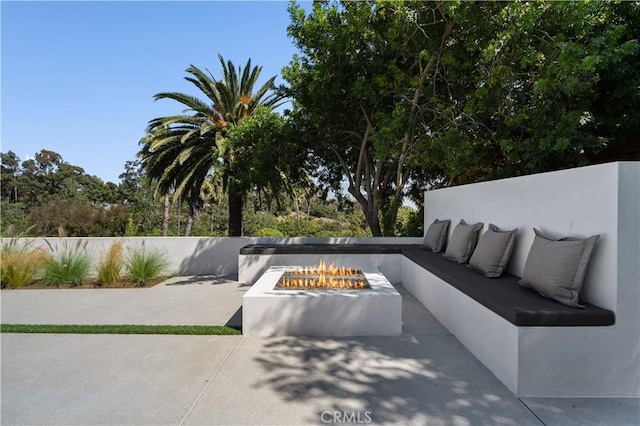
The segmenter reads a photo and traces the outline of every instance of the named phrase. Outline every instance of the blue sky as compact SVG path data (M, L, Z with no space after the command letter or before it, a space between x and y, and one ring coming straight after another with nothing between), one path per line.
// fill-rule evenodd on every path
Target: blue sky
M263 65L260 84L288 64L296 50L285 31L289 22L286 1L234 2L13 2L1 1L1 152L13 151L23 160L43 149L59 152L65 160L106 181L118 182L125 162L134 158L148 121L153 118L181 112L180 104L170 100L153 101L152 95L165 91L178 91L198 95L198 90L184 80L185 70L190 64L209 69L216 77L220 74L219 54L241 66L251 57L253 65ZM284 82L278 77L276 84Z

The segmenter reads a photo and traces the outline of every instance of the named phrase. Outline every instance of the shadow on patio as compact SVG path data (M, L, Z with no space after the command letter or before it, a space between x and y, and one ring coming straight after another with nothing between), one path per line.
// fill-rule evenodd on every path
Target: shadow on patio
M397 337L323 338L296 338L286 337L265 339L259 355L254 359L264 372L255 383L255 387L269 387L284 400L312 404L317 413L306 420L315 423L321 423L328 419L335 420L334 414L326 414L321 418L323 412L337 412L345 416L351 416L352 422L367 423L367 417L374 423L482 424L501 425L542 423L452 336L416 336L405 335Z
M174 277L168 280L165 285L169 286L190 285L203 285L226 284L233 282L237 282L237 274L223 274L221 275L205 275L183 276ZM250 285L238 283L238 287L247 287Z

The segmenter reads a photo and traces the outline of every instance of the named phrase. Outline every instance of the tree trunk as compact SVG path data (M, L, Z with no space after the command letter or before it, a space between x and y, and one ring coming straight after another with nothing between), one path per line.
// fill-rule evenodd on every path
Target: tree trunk
M180 236L181 218L181 211L182 201L182 197L180 194L178 204L178 209L177 214L178 212L177 223L177 236Z
M242 222L243 200L242 192L236 183L230 182L228 189L229 227L229 236L242 236Z
M393 199L387 209L383 214L383 231L385 236L391 236L395 235L395 228L397 220L397 216L400 204L396 199Z
M374 204L370 202L360 191L355 189L354 187L350 186L348 190L354 197L361 207L365 216L365 218L374 237L379 237L383 236L381 228L377 209ZM370 194L369 197L370 198L374 195Z
M367 210L365 216L368 223L373 237L380 237L384 236L381 228L378 213L377 211L373 211Z
M189 213L186 225L185 236L190 236L190 233L193 223L196 219L201 213L204 207L204 201L200 198L194 199L190 197L188 200L189 209Z
M194 218L194 216L190 214L188 217L185 230L185 235L186 237L190 236L190 232Z
M166 193L164 197L164 209L163 213L162 232L162 236L164 237L168 236L169 219L170 209L170 198L168 193Z

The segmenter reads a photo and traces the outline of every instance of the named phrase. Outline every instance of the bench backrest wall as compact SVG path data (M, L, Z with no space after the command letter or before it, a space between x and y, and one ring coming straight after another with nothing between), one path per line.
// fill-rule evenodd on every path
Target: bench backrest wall
M635 298L633 303L638 303L638 289L640 285L638 269L640 232L638 222L638 182L640 174L640 162L621 163L617 162L460 186L425 192L425 230L436 218L452 220L451 233L461 218L469 223L480 221L485 223L484 232L490 222L504 229L519 228L513 256L507 270L516 275L521 275L534 237L533 227L555 236L575 236L584 237L600 233L586 276L582 299L620 314L618 302L630 297Z
M502 228L519 228L517 243L509 271L517 275L521 275L534 235L531 228L535 227L557 236L585 236L600 234L587 272L582 299L594 304L615 311L616 325L594 329L588 335L591 342L589 352L575 362L598 375L600 394L640 397L640 162L620 162L585 167L431 191L425 193L425 226L429 225L435 218L449 218L456 222L463 218L467 221L481 221L495 224ZM558 333L558 345L545 348L547 356L563 356L553 352L555 347L562 348L562 342L572 334L573 330L565 329Z

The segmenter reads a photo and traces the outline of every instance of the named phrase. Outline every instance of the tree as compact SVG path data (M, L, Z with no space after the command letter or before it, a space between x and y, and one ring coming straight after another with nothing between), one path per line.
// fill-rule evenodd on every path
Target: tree
M171 202L169 193L168 192L164 194L163 201L163 214L162 229L162 233L161 235L165 237L168 236L169 219Z
M258 107L252 116L248 117L229 129L223 142L224 149L236 164L233 176L227 179L233 179L235 186L244 194L248 192L279 194L283 192L294 198L294 188L304 177L307 164L307 150L299 144L293 130L279 114L275 113L264 107Z
M286 92L295 99L295 117L310 146L315 145L314 154L320 158L324 178L338 192L344 178L348 183L348 191L361 206L372 233L376 236L393 234L398 209L402 203L414 167L412 157L419 138L417 133L418 119L425 109L424 100L425 90L435 87L443 70L442 56L454 26L450 13L458 4L445 2L316 2L311 13L306 15L304 9L294 4L290 6L291 23L288 32L301 52L282 73L290 86Z
M637 2L407 2L401 1L315 2L311 14L292 3L289 33L301 52L283 72L295 105L293 117L321 163L321 179L338 191L346 180L348 190L362 209L373 235L392 235L402 197L436 186L445 186L575 166L603 157L600 153L640 139L637 132L640 122L640 58L639 49L640 7Z
M211 75L192 65L185 71L190 75L184 78L195 85L207 98L206 102L190 95L172 92L158 93L154 99L173 99L187 108L184 114L157 118L149 121L148 136L141 141L142 148L140 154L143 163L154 183L158 192L165 195L175 183L174 199L185 194L187 201L197 205L201 188L207 176L214 170L221 169L229 202L229 236L242 235L242 210L245 187L241 185L238 179L242 166L234 156L234 151L225 146L224 140L229 129L251 116L260 105L272 110L282 100L282 96L270 91L276 76L270 78L254 93L254 88L260 75L261 67L251 67L251 60L247 61L245 67L236 69L231 61L227 62L219 55L222 71L222 77L219 81Z
M159 224L159 215L157 214L158 206L154 197L153 191L150 187L149 178L144 168L136 161L127 161L124 166L124 171L119 175L120 181L118 188L118 196L121 203L126 206L130 207L130 226L128 232L133 235L153 235ZM164 218L168 222L168 216Z
M113 183L104 184L100 178L86 174L82 168L65 162L61 155L53 151L43 149L31 158L21 163L19 158L13 152L1 153L2 165L0 180L2 180L2 227L5 231L11 224L21 232L28 228L41 233L55 234L59 225L68 228L71 235L117 235L121 226L121 218L124 210L116 206L118 197L117 188Z
M432 142L421 146L425 149L420 158L436 157L442 166L445 184L450 185L560 169L584 164L630 141L640 124L640 70L639 40L640 8L637 3L587 1L578 3L558 2L484 2L468 3L457 9L455 30L450 40L451 53L447 58L443 82L451 96L438 110L439 121L426 116L422 121Z
M18 184L17 179L20 169L20 159L13 151L9 151L6 153L0 153L1 159L0 179L2 184L0 190L2 194L1 198L7 202L18 202Z

